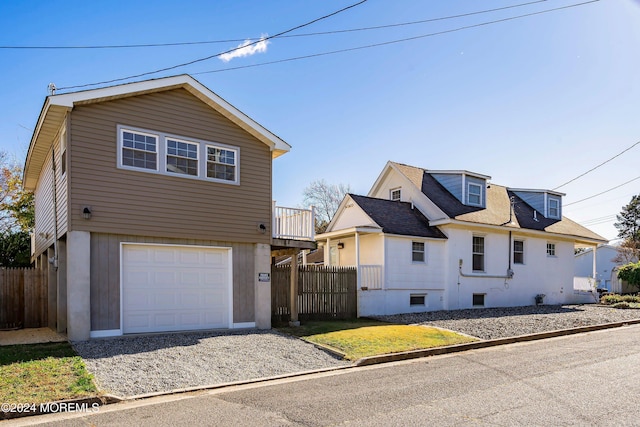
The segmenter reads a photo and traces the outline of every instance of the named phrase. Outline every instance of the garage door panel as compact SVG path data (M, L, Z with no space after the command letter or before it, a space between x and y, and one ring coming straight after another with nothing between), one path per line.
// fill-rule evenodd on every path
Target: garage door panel
M229 270L229 250L217 248L196 248L135 245L123 245L123 329L125 333L172 331L229 327L231 280L231 274Z

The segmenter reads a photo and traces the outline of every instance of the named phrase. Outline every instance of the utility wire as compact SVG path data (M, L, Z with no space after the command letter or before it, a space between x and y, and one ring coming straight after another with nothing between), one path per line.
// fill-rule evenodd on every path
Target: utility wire
M604 191L599 193L580 200L571 203L565 204L564 205L565 207L579 203L596 197L614 190L623 186L639 179L640 179L640 176L637 177L632 179L621 184Z
M598 2L602 0L592 0L584 2L565 6L501 19L481 23L427 34L400 39L361 46L336 50L283 59L247 65L226 68L200 72L190 73L193 75L215 73L262 66L324 56L366 49L405 42L423 38L441 35L494 24L523 18L575 7L583 6L589 4Z
M488 13L531 5L548 1L549 0L537 0L529 2L497 8L483 10L461 14L407 22L366 27L299 34L282 34L277 38L293 38L335 34L352 32L367 31L420 24L459 18ZM184 42L160 43L119 45L90 45L84 46L80 45L72 46L0 46L0 49L47 49L51 50L72 49L117 49L136 48L159 47L184 46L192 45L213 44L250 41L260 41L260 39L246 37L242 39L234 39Z
M310 25L338 14L365 3L368 0L362 0L358 2L331 13L312 20L303 24L294 27L271 36L267 36L259 39L248 44L239 46L216 54L168 67L152 71L126 77L88 84L71 86L59 88L61 90L80 88L116 82L136 78L171 70L211 59L212 58L233 52L240 49L243 49L261 42L275 38L291 32Z
M640 144L640 140L626 149L614 156L592 168L578 176L568 181L561 185L554 188L553 189L553 190L557 190L557 189L567 185L568 184L575 181L580 178L595 170L625 153L626 152L630 150L636 146Z

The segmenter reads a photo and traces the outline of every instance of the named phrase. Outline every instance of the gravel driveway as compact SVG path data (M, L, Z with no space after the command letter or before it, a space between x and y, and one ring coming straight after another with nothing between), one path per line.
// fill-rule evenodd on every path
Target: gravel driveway
M346 366L351 363L339 360L308 343L273 331L252 331L224 332L181 333L104 339L73 343L74 348L84 360L102 390L122 397L154 392L170 391L179 388L210 385L261 378L323 368ZM548 306L445 311L377 317L382 320L399 323L432 325L460 332L483 339L491 339L598 324L625 321L640 318L640 310L623 310L594 305Z
M345 366L351 363L340 360L306 342L272 331L252 331L226 332L179 333L94 340L73 343L73 347L84 360L89 371L94 374L99 387L103 391L123 397L147 393L169 391L180 388L219 384L237 381L255 379L322 368Z

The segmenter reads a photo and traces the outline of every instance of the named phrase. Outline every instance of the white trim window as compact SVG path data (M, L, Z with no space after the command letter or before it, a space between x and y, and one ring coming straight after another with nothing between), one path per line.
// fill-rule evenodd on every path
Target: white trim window
M394 189L390 190L390 200L395 201L401 201L401 189L399 188Z
M412 242L412 262L420 262L424 263L426 259L425 244L424 242L414 242L416 241Z
M484 237L480 236L473 236L472 245L472 271L484 271L485 269L484 261L485 253L484 241Z
M482 206L482 187L480 184L474 183L469 182L467 186L468 189L467 194L468 194L467 201L468 205L478 206Z
M190 142L167 138L166 143L167 144L166 151L166 171L173 173L184 174L194 176L198 176L198 144Z
M546 248L547 256L551 257L555 257L556 255L556 247L555 243L550 243L548 242L546 246Z
M128 166L132 167L157 171L158 157L157 159L158 147L158 136L154 135L126 129L122 129L120 133L121 157L122 166Z
M237 147L157 132L121 126L118 125L118 167L120 168L202 180L234 184L239 184L239 161L240 149Z
M206 177L234 182L236 181L236 167L237 151L231 149L207 145L207 168Z
M548 217L550 218L559 219L560 217L560 199L552 197L548 197Z
M514 240L513 243L513 263L516 264L524 264L524 241L522 240Z

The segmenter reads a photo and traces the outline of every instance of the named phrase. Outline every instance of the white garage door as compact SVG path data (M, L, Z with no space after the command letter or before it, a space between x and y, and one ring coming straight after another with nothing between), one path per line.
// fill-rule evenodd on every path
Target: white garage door
M231 248L208 248L165 245L122 244L122 283L123 333L138 333L223 328L230 328L231 292Z

